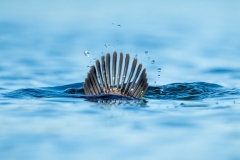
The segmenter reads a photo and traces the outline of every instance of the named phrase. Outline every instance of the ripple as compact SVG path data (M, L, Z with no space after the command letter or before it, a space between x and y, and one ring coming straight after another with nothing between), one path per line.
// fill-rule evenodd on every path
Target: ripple
M223 97L236 96L240 95L240 89L232 88L226 88L217 84L202 82L195 82L191 83L175 83L159 86L149 86L149 87L146 93L142 98L146 100L150 99L159 100L159 99L166 100L202 100L208 98ZM83 87L83 83L75 83L61 86L49 87L35 88L31 88L19 89L11 92L3 93L3 97L14 98L57 98L61 97L78 98L86 99L89 101L99 103L99 101L104 102L108 100L136 100L135 98L127 97L128 96L108 95L109 94L101 95L89 96L85 95Z
M224 74L235 73L239 73L240 71L240 69L225 68L214 68L206 71L207 73L218 74Z

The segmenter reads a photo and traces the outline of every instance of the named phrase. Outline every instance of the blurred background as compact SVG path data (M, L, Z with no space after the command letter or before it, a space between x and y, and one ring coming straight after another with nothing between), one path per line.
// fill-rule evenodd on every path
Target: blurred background
M26 87L34 87L48 85L60 85L78 82L83 82L89 69L88 66L94 65L94 59L99 58L104 53L116 51L126 53L130 53L132 59L136 54L140 62L147 68L149 81L153 85L161 85L176 82L206 81L234 87L238 86L239 73L240 47L240 20L239 1L216 1L212 0L208 1L191 1L187 0L179 1L175 0L165 1L157 1L153 0L147 1L113 1L108 0L96 1L92 0L88 1L79 1L75 0L63 1L26 1L10 0L0 2L0 42L1 76L0 85L6 87L15 88L19 86ZM89 51L90 57L84 57L84 51ZM161 77L159 78L157 68L161 68ZM148 50L148 55L144 52ZM151 64L153 59L155 63ZM19 80L16 85L16 79Z

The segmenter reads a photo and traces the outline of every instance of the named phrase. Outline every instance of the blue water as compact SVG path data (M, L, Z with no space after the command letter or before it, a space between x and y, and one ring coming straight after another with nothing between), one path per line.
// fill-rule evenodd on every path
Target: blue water
M240 159L240 63L240 29L240 2L236 1L174 1L125 1L113 2L108 0L87 2L79 1L46 1L26 3L12 0L0 2L0 159L121 159ZM89 66L94 65L94 59L99 59L102 55L113 51L129 53L132 61L135 55L146 70L150 87L141 100L110 95L92 96L85 96L83 88L83 83L89 70ZM90 57L83 56L85 51L90 51ZM157 72L160 67L162 72Z

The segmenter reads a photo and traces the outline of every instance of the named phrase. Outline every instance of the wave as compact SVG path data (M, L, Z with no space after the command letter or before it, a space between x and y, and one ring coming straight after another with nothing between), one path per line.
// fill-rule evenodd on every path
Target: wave
M226 88L220 85L211 83L201 82L194 82L192 83L175 83L159 86L149 86L148 90L143 97L143 99L148 100L152 99L175 100L202 100L208 98L223 97L236 96L240 96L240 89L232 88ZM58 98L62 97L77 98L81 98L89 100L89 101L108 100L116 99L121 100L135 100L137 99L125 96L111 95L105 95L89 96L85 95L83 87L83 83L76 83L60 86L50 87L32 88L28 88L20 89L5 93L2 93L2 96L8 98Z

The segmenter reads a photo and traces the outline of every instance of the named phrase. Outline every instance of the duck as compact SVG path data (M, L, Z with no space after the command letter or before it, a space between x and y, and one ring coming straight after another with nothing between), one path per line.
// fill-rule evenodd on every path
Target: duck
M114 95L131 97L137 99L142 99L143 95L144 95L148 88L148 81L145 67L142 71L143 66L141 63L137 65L138 58L133 58L131 69L129 73L128 72L130 58L130 54L125 54L125 60L123 65L124 54L121 51L119 54L115 51L111 54L107 52L106 56L101 56L101 61L97 59L95 62L96 64L90 67L90 71L88 72L87 76L83 85L84 87L84 91L86 95L105 95L103 94L110 95ZM119 60L117 64L118 58Z

